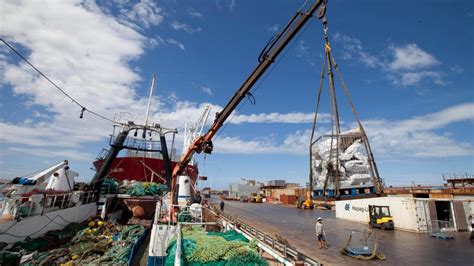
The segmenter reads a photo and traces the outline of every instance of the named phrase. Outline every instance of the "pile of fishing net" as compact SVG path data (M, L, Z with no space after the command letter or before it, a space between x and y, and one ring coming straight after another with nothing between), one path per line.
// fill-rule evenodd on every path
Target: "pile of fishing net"
M127 194L133 196L152 196L156 195L160 196L166 193L167 189L167 186L163 184L159 184L154 182L143 182L132 180L134 181L123 180L125 181L120 182L112 178L106 178L103 183L103 188L106 194Z
M20 254L25 254L21 259L21 265L63 265L68 266L89 264L94 265L98 265L108 263L115 265L127 265L130 258L130 254L138 241L144 236L145 228L140 225L129 225L123 226L113 222L106 222L99 219L94 220L90 219L87 224L72 237L69 242L62 247L45 251L45 248L24 248L20 250Z
M24 257L33 256L39 252L45 252L56 248L66 244L81 230L88 226L85 224L72 223L67 226L61 230L57 230L49 231L44 235L38 238L32 239L27 238L23 241L16 242L10 249L0 251L0 265L16 265L20 264L20 260Z
M208 233L200 226L187 227L182 230L182 254L181 261L186 265L205 265L209 266L214 265L267 265L266 261L261 258L259 254L256 241L249 242L244 236L234 231L230 231L223 233L210 232ZM174 265L175 261L176 247L176 240L173 240L168 247L167 254L168 254L165 265Z
M38 238L32 239L27 239L23 241L15 243L10 250L15 251L22 251L31 252L38 251L40 252L50 250L65 244L71 240L78 232L84 229L88 225L84 224L72 223L67 226L61 230L57 230L49 231L44 235Z

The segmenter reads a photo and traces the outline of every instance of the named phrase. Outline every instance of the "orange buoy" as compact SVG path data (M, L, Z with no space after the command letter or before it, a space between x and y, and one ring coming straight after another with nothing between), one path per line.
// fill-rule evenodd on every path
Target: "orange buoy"
M144 216L145 214L145 210L140 206L136 206L132 208L133 217L135 217L139 218Z

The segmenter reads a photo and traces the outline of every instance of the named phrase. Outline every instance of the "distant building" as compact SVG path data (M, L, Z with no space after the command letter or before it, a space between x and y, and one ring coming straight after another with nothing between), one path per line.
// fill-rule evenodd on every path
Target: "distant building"
M243 196L247 196L248 197L253 193L259 193L262 183L259 182L255 180L250 180L242 179L242 182L233 183L229 185L229 193L228 197L230 198L234 198L238 199Z
M286 188L296 188L300 187L300 184L298 183L287 183L285 184Z
M269 180L271 181L266 181L264 184L264 186L276 186L280 187L285 186L286 182L285 180Z
M266 202L271 203L284 203L281 198L288 198L288 196L294 196L298 197L301 196L305 196L307 192L307 189L301 188L299 183L288 183L284 180L273 180L265 182L264 186L261 187L262 194L264 194L266 198Z

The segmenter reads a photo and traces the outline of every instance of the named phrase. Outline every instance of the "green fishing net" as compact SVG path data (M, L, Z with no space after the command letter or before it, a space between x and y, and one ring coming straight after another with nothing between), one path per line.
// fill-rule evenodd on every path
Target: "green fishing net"
M45 237L29 241L20 242L16 244L15 248L22 254L29 254L32 250L39 251L34 253L30 259L22 265L28 266L39 265L65 265L69 266L76 265L102 265L106 264L117 265L127 265L133 248L136 243L145 234L145 228L140 225L128 225L124 226L109 221L105 222L97 220L90 220L87 227L86 223L70 225L63 230L48 232ZM60 240L68 240L67 244L63 242L63 247L54 249L44 249L50 246L52 238L60 242ZM0 259L0 265L4 265Z
M159 184L154 182L120 182L112 178L105 178L102 186L104 193L109 194L128 194L132 196L163 195L167 190L167 186L163 184Z
M206 232L201 226L195 226L191 227L187 227L182 230L183 239L182 240L182 247L183 253L181 257L182 264L191 266L198 265L205 265L209 266L220 265L267 265L266 261L261 258L258 252L256 241L249 242L243 235L232 230L224 233L214 232ZM176 250L176 240L173 240L168 247L167 254L168 254L165 265L174 265Z

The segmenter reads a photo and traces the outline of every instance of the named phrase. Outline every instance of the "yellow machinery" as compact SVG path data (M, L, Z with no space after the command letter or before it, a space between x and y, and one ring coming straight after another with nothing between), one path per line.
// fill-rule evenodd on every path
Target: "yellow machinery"
M369 205L369 214L370 218L369 222L369 226L372 227L380 228L384 230L393 230L394 228L393 218L391 217L390 212L389 206L383 206Z
M297 201L296 207L298 208L307 209L313 209L314 207L314 205L312 199L308 197L309 198L307 198L300 196Z
M250 197L249 198L249 202L258 203L262 203L262 198L259 194L255 193L251 193Z

